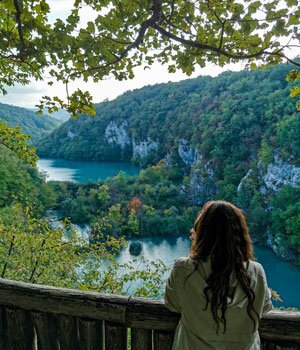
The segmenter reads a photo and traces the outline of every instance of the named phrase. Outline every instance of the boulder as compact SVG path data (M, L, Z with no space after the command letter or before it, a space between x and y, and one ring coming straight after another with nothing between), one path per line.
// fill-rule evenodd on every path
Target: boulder
M142 248L142 244L139 242L132 242L131 244L130 242L129 250L130 254L136 256L140 255Z

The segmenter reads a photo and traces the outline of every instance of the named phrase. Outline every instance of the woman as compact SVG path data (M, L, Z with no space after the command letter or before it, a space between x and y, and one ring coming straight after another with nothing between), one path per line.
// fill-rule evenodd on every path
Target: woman
M176 261L166 286L165 299L166 306L172 311L181 313L181 318L178 324L173 344L173 350L206 350L213 349L244 350L248 349L255 350L260 350L260 341L258 331L259 321L262 315L269 311L272 307L270 291L267 286L265 274L262 266L253 260L252 246L245 219L240 209L225 201L210 201L204 205L195 222L194 227L191 231L192 246L189 258L181 258Z

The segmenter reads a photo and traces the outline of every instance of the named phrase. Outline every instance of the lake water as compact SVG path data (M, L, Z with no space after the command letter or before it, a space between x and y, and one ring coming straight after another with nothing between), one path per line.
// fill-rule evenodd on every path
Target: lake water
M255 257L263 266L265 270L269 287L279 293L284 302L273 302L274 305L278 307L295 307L300 309L300 269L293 266L278 257L269 248L255 246ZM156 261L160 259L168 266L171 268L177 258L188 255L190 247L190 241L188 238L178 237L172 237L164 238L157 237L153 238L149 238L129 240L129 245L121 252L118 258L118 262L123 263L133 260L134 257L129 253L129 246L133 242L140 242L142 245L141 255L143 255L145 259Z
M121 171L129 175L138 175L140 168L129 163L115 162L95 162L75 161L60 159L40 158L37 165L39 170L47 174L46 181L56 180L57 181L70 181L82 183L90 181L104 180L108 177L112 177L116 175Z
M90 180L95 181L116 175L119 171L123 171L130 175L134 175L138 174L140 169L128 163L99 163L75 161L70 161L59 159L47 159L41 158L38 163L38 168L48 173L48 180L68 181L85 182ZM262 263L265 269L269 286L278 292L283 300L283 303L276 303L276 306L292 307L296 307L300 309L300 269L291 265L274 254L270 249L261 247L255 247L255 254L258 261ZM142 246L142 254L146 260L155 260L162 259L165 264L171 268L175 260L179 257L188 255L190 244L189 238L177 237L171 237L165 238L154 237L135 240L129 240L129 244L135 241L141 242ZM123 263L128 262L134 258L129 252L129 245L118 255L118 262ZM87 237L88 233L88 226L83 228L77 227L81 232L83 236Z

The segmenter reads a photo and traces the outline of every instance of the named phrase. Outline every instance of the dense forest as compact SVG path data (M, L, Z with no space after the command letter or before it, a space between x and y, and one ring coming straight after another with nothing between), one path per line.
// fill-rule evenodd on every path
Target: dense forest
M32 207L33 211L36 215L40 215L44 214L45 210L48 209L55 204L55 196L50 187L46 185L44 181L41 178L36 168L20 160L15 153L4 145L0 144L0 211L2 213L8 213L10 207L11 209L14 203L19 203L24 207L29 203Z
M288 97L290 87L285 77L291 67L284 65L280 65L271 69L256 71L226 72L216 78L201 77L176 83L160 84L128 92L114 100L101 103L96 106L97 115L91 118L83 116L76 120L72 120L64 124L38 144L38 154L62 158L98 161L113 160L132 160L146 165L153 164L167 155L176 151L181 140L186 140L192 148L198 151L205 163L209 162L220 176L225 173L227 167L235 166L240 162L238 174L243 174L253 158L257 157L264 140L264 146L280 147L280 155L287 159L289 155L297 159L299 149L297 133L295 114L295 102Z
M289 96L290 84L284 79L290 68L284 64L268 69L255 71L227 72L216 78L201 77L176 83L160 84L128 92L113 101L107 101L96 105L96 117L81 116L78 120L69 120L38 143L38 154L45 156L98 161L112 160L119 161L130 160L145 167L155 165L143 171L139 177L129 179L124 174L99 185L98 189L77 185L54 185L60 194L57 207L76 221L94 222L109 227L108 232L129 235L135 234L144 235L179 234L188 229L197 210L209 199L221 198L232 201L245 210L253 237L257 242L271 246L279 254L299 263L300 243L300 120L294 101Z
M21 126L23 133L30 135L33 143L37 142L41 138L52 131L59 126L61 122L49 116L41 115L37 115L34 111L23 108L5 104L0 103L0 121L6 121L7 124L13 126Z

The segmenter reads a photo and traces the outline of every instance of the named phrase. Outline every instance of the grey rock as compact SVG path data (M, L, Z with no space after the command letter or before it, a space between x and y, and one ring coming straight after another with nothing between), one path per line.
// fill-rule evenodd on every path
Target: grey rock
M270 164L268 164L266 173L263 177L263 181L266 188L271 189L277 191L284 185L288 185L292 187L299 186L300 182L300 167L296 167L295 165L291 164L285 162L276 155L274 162Z
M253 169L249 169L247 173L242 179L239 184L237 188L237 193L238 195L241 191L243 187L248 180L250 178L254 171Z
M105 130L105 137L108 142L109 143L113 143L119 146L123 149L126 145L130 145L131 144L131 140L127 130L128 124L127 122L123 122L119 127L114 121L111 121L108 125Z
M142 244L139 242L132 242L129 247L129 250L130 254L136 256L140 255L142 248Z
M157 150L159 146L159 142L157 141L155 141L151 140L148 136L147 140L139 142L132 141L133 149L133 157L136 158L145 158L149 153Z
M202 157L201 156L196 149L192 148L187 140L183 139L181 139L179 140L178 149L178 153L180 157L185 164L190 166L194 165L194 164L202 161Z

